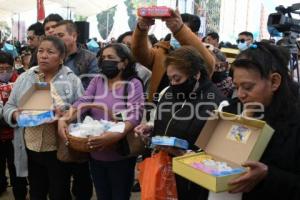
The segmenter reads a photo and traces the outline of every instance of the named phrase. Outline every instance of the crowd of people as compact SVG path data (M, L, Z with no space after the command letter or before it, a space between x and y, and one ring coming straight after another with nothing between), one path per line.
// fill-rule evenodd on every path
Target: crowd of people
M238 35L236 46L240 51L232 64L227 61L226 55L222 53L218 33L214 32L208 33L203 39L197 35L201 24L199 17L191 14L180 14L178 10L172 10L172 16L162 19L171 33L159 40L148 33L155 19L139 17L135 30L120 34L118 38L105 45L98 44L96 50L88 48L97 41L85 44L78 44L78 31L75 23L70 20L65 20L57 14L49 14L42 23L38 22L27 28L27 44L13 52L5 50L5 42L0 53L0 95L1 99L0 158L0 198L8 186L6 171L8 170L14 198L18 200L30 199L35 200L90 200L94 189L98 200L129 200L135 180L137 156L126 156L120 147L121 141L132 132L143 139L163 135L186 140L190 151L200 150L194 144L211 113L225 100L229 102L228 106L222 107L224 111L239 114L237 107L242 107L249 117L256 118L262 114L264 119L275 131L260 161L246 161L243 166L249 168L246 173L228 183L232 188L229 192L217 193L211 192L179 175L175 175L178 200L247 199L300 199L300 193L300 126L298 121L300 113L299 100L299 84L293 80L289 69L290 53L287 48L272 41L255 41L251 32L244 31ZM51 94L55 119L35 127L19 127L17 122L22 111L19 107L21 98L32 85L39 82L47 82L51 87ZM125 126L123 133L107 132L99 136L89 136L86 145L91 153L75 152L68 145L68 126L88 116L96 120L106 120L113 121L120 112ZM161 147L156 150L167 152L170 157L185 155L187 151L174 147ZM264 107L262 113L252 112L254 107L246 106L250 103L258 103ZM73 159L66 160L63 155L67 153L71 154ZM142 159L150 156L148 151L142 155ZM150 111L155 107L155 112Z

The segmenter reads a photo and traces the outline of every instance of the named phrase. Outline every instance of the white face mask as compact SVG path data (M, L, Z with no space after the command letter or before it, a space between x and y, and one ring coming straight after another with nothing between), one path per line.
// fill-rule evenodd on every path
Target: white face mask
M172 36L170 41L170 45L175 49L177 49L181 47L180 43Z

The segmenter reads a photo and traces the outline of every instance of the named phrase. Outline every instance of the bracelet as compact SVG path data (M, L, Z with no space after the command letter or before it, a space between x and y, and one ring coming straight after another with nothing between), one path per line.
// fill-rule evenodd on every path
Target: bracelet
M175 35L183 28L184 24L185 23L182 23L178 30L177 29L174 33L173 31L173 35Z

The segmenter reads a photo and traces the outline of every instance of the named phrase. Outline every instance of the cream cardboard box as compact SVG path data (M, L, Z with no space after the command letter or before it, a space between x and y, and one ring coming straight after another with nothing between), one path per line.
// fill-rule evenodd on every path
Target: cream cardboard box
M202 149L203 149L206 154L212 156L213 159L217 161L224 161L234 168L240 168L242 163L247 160L258 161L261 157L273 134L274 130L263 121L243 117L227 113L221 112L216 114L217 119L209 120L207 121L198 138L195 144ZM178 174L214 192L218 192L227 191L229 188L228 181L241 175L241 173L221 176L214 176L197 169L190 165L186 164L185 160L195 156L196 157L204 153L197 153L173 158L173 171Z
M227 62L231 64L232 63L233 63L236 57L240 52L238 49L228 48L224 48L223 46L220 51L224 54L225 54L227 61Z
M40 83L36 83L30 88L29 88L21 98L19 102L19 107L22 111L22 112L17 120L18 125L21 127L26 127L37 126L53 119L54 118L53 107L53 101L51 95L50 86L48 83L42 82L38 82Z

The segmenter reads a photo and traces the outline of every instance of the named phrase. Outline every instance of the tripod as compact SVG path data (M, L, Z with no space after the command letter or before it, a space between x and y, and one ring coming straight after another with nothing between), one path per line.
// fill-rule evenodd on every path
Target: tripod
M300 34L290 31L286 31L288 32L284 32L284 35L283 40L285 41L283 45L284 46L288 48L291 54L291 57L289 65L290 70L292 78L299 83L300 83L300 76L298 58L298 52L300 51L300 47L298 43L297 42L297 38L299 35Z

